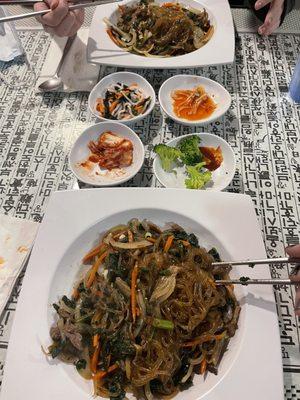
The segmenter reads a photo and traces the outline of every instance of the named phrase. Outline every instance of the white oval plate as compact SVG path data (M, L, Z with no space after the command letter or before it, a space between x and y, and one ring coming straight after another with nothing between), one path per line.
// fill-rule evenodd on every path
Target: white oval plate
M144 146L137 134L130 128L118 122L103 122L91 126L85 130L83 132L77 139L72 148L69 157L69 163L72 171L80 181L95 186L114 186L125 182L135 176L142 166L144 159ZM95 174L95 170L89 171L81 166L79 165L83 162L86 161L91 153L88 147L89 142L97 140L101 134L108 131L114 133L131 141L133 145L133 163L128 167L122 168L125 173L119 176L105 176L106 169L101 169L96 163L98 174L100 171L101 175Z
M196 135L201 138L200 146L205 146L216 147L220 146L223 154L223 161L220 167L216 170L212 172L212 180L204 186L202 190L220 191L226 188L233 179L236 167L236 163L234 153L229 144L223 139L215 135L207 133L193 133L175 138L165 144L175 147L180 140L185 137ZM177 173L167 172L162 169L159 157L156 155L153 164L154 173L161 184L168 188L186 188L185 183L187 176L185 173L185 166L173 168Z
M193 52L184 55L172 57L146 57L128 52L116 45L108 36L103 18L106 17L113 22L116 22L117 12L119 5L132 4L137 1L126 0L116 4L113 3L101 5L96 8L90 28L87 49L87 58L89 63L97 63L103 65L114 65L119 67L138 68L145 68L149 69L154 68L188 68L209 65L232 63L234 59L234 29L231 11L228 0L194 0L184 0L178 1L183 5L201 10L205 8L215 29L214 33L210 40L201 48ZM155 0L155 2L161 4L167 2L164 0ZM170 0L176 2L179 0Z
M134 117L128 120L118 120L118 122L126 125L135 123L146 117L153 109L155 105L155 92L153 88L147 80L140 75L135 73L129 72L116 72L106 76L98 82L92 90L89 96L88 101L89 109L99 120L104 121L116 121L101 117L99 113L96 109L96 103L97 99L105 96L106 91L108 87L119 82L128 85L135 83L137 84L139 88L143 91L146 97L151 96L151 102L148 108L145 113Z
M170 118L179 123L190 126L202 125L207 124L216 120L226 113L230 106L231 102L231 97L228 91L219 83L208 78L195 75L175 75L164 82L159 91L158 97L162 109ZM193 89L199 85L203 86L206 92L213 100L216 103L217 107L209 117L195 121L191 121L177 117L173 111L173 101L171 95L174 90L183 89Z

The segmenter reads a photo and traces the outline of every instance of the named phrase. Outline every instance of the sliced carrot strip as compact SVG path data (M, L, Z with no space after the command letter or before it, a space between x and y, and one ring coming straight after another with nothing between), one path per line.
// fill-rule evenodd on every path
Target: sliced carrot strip
M95 350L91 359L91 371L96 374L98 362L99 358L100 350L100 345L98 344L95 349Z
M108 374L112 372L118 368L119 366L117 364L113 364L113 365L109 367L107 371L99 371L93 376L93 380L98 380L102 379Z
M172 235L168 237L164 247L164 252L168 252L173 242L174 238L174 236Z
M94 257L98 255L102 249L104 245L104 243L101 243L88 252L84 257L82 261L84 263L88 262L89 261Z
M79 298L79 293L78 288L74 288L72 295L72 297L75 301L76 300Z
M191 244L187 241L183 240L181 240L181 242L185 247L189 247L190 245Z
M93 266L86 284L87 288L91 287L92 284L96 276L98 269L102 262L106 257L108 253L106 250L95 262Z
M200 371L199 371L202 376L204 373L205 373L207 365L207 362L205 358L204 358L201 363L200 366Z
M96 347L97 347L97 346L99 343L99 334L97 334L93 336L93 346Z

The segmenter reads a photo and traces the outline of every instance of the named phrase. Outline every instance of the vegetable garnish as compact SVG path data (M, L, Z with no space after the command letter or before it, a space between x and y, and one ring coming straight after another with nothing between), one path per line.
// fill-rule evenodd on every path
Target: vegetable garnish
M181 157L181 153L180 150L176 149L177 148L170 147L164 144L157 144L159 145L155 145L154 150L155 153L159 155L162 165L163 169L168 172L172 172L171 171L173 167L176 162Z
M201 140L199 136L193 135L192 136L188 136L180 140L178 147L181 153L180 157L182 161L185 165L195 165L203 161L203 158L199 148L199 145Z
M205 9L201 10L183 6L179 3L173 3L157 4L152 0L143 0L133 5L125 5L119 6L119 16L116 25L106 18L104 20L108 27L108 34L115 44L127 51L140 55L150 57L165 57L181 55L189 53L198 49L207 43L213 35L214 28L211 24L207 13Z
M212 175L211 171L218 169L222 163L223 159L221 148L205 147L200 147L200 136L192 135L186 137L179 141L176 148L163 144L154 145L154 152L160 157L162 168L167 172L177 172L174 168L183 166L184 164L186 176L185 183L186 188L193 189L201 189L212 180Z
M134 83L127 85L119 82L112 85L106 91L104 98L98 98L96 104L96 109L102 118L117 120L127 120L146 112L150 105L151 101L151 96L147 97L139 87Z
M185 181L185 184L187 188L192 189L200 189L208 183L211 179L211 172L206 170L202 169L205 168L205 161L194 166L188 166L187 165L186 170L188 177Z
M127 392L133 392L138 399L162 398L167 395L169 399L192 385L195 373L216 372L230 339L236 332L240 309L233 288L215 286L215 279L229 279L230 266L217 267L211 264L220 257L214 248L208 252L200 246L196 234L187 232L178 224L170 222L162 229L150 221L134 218L127 223L119 224L103 233L99 242L101 254L93 249L88 252L89 263L94 266L76 282L77 298L64 295L53 306L57 314L54 325L50 329L51 343L45 354L66 363L72 363L78 372L84 379L93 381L94 395L118 400L124 400ZM152 238L156 243L147 241Z
M202 86L198 86L193 89L186 89L174 90L171 95L173 102L173 110L175 115L180 118L193 121L200 120L209 117L213 112L216 108L216 104L212 99L205 91L205 90Z

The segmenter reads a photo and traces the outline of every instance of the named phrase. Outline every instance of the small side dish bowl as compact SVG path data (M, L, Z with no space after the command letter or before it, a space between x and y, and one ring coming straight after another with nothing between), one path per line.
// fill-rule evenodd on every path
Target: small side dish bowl
M210 182L205 185L201 190L220 191L226 188L233 179L236 167L235 155L230 145L223 139L215 135L208 133L194 133L192 134L184 135L173 139L166 143L165 144L172 147L176 147L180 140L189 136L199 136L201 140L200 145L207 147L216 147L220 146L222 153L223 161L219 168L213 171ZM185 180L187 177L184 166L175 167L173 172L167 172L162 168L160 159L157 154L153 163L153 170L156 177L162 185L168 188L186 188L185 184Z
M168 115L172 119L178 123L190 126L197 126L210 123L218 119L227 112L231 103L231 97L228 91L219 83L208 78L195 75L175 75L164 82L160 88L158 97L160 105L164 113ZM189 90L194 89L198 86L202 86L207 94L209 95L216 105L215 110L208 117L197 120L190 120L179 117L174 113L173 106L172 92L176 90Z
M81 135L76 140L69 154L69 164L72 171L79 180L87 184L95 186L115 186L123 183L134 177L141 168L143 164L145 155L144 146L137 134L130 128L117 122L102 122L91 126L83 131ZM127 167L118 168L114 170L102 169L96 162L94 167L86 163L86 162L91 154L91 152L88 146L91 141L97 141L101 135L106 132L111 132L122 138L129 140L133 146L133 159L131 165Z
M119 83L128 85L136 84L138 88L142 90L146 97L152 98L148 107L145 112L129 119L121 119L117 120L119 122L126 125L133 124L138 121L144 118L151 113L155 105L155 98L156 100L155 92L153 88L147 80L140 75L135 73L129 72L116 72L106 76L98 82L92 90L89 96L88 101L89 108L93 115L95 115L99 120L104 121L116 121L116 120L102 117L96 108L97 98L104 98L107 90L109 86Z

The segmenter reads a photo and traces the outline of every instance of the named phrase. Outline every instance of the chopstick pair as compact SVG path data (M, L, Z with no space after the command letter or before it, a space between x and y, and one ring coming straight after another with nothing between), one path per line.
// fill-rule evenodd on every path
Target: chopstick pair
M252 279L245 277L241 277L240 279L228 280L215 280L216 285L229 285L234 284L247 285L251 284L266 285L291 285L300 286L300 282L294 281L289 280L291 279ZM287 263L292 264L296 264L300 263L300 258L291 258L285 257L283 258L264 259L239 261L215 262L211 264L214 266L226 266L247 265L250 267L254 267L255 265L276 264L285 264Z
M11 15L4 17L0 18L0 23L9 22L28 18L45 15L46 14L52 11L50 10L52 9L46 9L48 10L37 11L16 15ZM85 0L81 0L83 1L83 3L77 4L77 3L69 6L69 10L73 10L90 7L106 4L111 3L116 3L121 1L123 0L99 0L92 2L84 3ZM37 2L38 1L27 2L23 0L23 1L16 2L16 0L12 2L6 1L2 2L1 0L0 5L2 5L6 3L6 5L19 4L27 5L32 4Z

